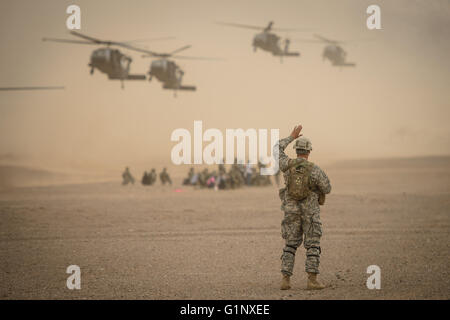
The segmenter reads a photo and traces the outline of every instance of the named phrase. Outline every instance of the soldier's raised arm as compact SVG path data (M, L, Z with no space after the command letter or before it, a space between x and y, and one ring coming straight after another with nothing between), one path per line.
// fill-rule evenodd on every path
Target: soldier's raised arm
M289 136L283 139L280 139L276 145L275 143L274 150L274 154L278 154L279 164L279 168L282 172L286 171L289 165L289 158L285 153L284 151L289 144L290 143L301 135L300 133L302 129L302 125L296 125L293 130Z

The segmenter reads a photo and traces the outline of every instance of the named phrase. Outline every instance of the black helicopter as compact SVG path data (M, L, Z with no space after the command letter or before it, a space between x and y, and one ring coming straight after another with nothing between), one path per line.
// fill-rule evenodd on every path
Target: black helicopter
M327 44L324 49L322 55L323 60L328 59L333 66L344 67L353 67L357 64L352 62L347 62L346 58L348 53L338 44L342 44L345 42L341 41L331 40L319 35L315 34L314 36L319 40L298 40L302 42L321 43L325 43Z
M163 89L174 90L175 97L177 90L195 91L197 87L190 85L182 85L182 80L185 72L172 60L168 58L177 59L209 60L220 60L216 58L181 56L175 54L190 48L190 45L186 45L169 53L157 53L152 51L144 50L146 54L142 57L160 58L151 62L149 73L149 82L154 77L163 84Z
M145 80L146 76L143 74L130 74L130 65L132 61L132 58L122 53L118 49L114 49L109 46L116 46L136 51L143 52L143 49L132 46L127 42L120 42L100 40L74 31L69 32L73 35L85 39L83 40L57 39L53 38L43 38L43 41L49 41L81 44L100 45L105 45L107 46L94 50L91 55L89 66L91 68L90 72L92 75L95 69L108 75L108 79L115 80L121 80L123 89L123 80Z
M255 51L259 48L265 51L271 52L273 56L286 57L296 57L300 56L300 52L290 52L289 50L290 40L287 38L282 41L281 37L271 32L272 30L277 31L300 31L300 29L289 29L273 28L273 23L271 20L266 27L262 27L242 24L231 23L221 22L217 22L217 24L242 28L261 30L263 31L254 36L252 44L254 51ZM280 43L284 42L284 48L281 48Z

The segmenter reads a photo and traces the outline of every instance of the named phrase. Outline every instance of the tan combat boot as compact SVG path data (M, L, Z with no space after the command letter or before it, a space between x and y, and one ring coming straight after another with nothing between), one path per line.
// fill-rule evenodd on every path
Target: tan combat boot
M317 274L308 272L307 288L305 289L310 290L320 290L325 288L325 285L318 281L317 278Z
M283 274L282 276L282 280L280 289L283 290L287 290L291 288L290 283L290 276L286 275Z

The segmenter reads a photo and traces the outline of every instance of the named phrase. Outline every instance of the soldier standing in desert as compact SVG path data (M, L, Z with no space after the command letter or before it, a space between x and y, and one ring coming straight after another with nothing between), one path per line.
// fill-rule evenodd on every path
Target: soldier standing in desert
M279 168L283 173L286 187L280 190L280 197L282 201L281 207L284 212L284 218L281 224L282 236L285 241L285 246L283 250L281 268L282 277L281 290L290 289L290 277L292 276L297 248L303 243L306 250L305 270L308 276L307 289L322 289L326 287L318 280L320 256L321 252L320 241L322 233L322 225L320 219L320 212L319 203L324 204L326 195L332 190L328 177L322 169L308 160L312 147L310 140L301 135L302 126L298 124L287 138L281 139L275 147L279 154ZM288 144L299 137L294 146L297 155L297 159L290 159L284 151Z

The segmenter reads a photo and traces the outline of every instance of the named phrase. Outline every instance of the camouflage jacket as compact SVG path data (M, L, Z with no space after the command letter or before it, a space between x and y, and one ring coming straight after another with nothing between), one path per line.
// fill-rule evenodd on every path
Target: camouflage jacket
M286 206L302 207L305 209L310 209L314 211L320 211L318 199L320 194L324 195L330 193L331 189L330 181L324 171L318 166L314 164L311 172L310 183L311 194L305 200L299 201L290 198L286 192L280 192L280 197L283 201L282 210L287 209ZM275 147L279 157L279 169L283 172L285 181L288 181L288 167L295 162L305 161L303 159L295 158L297 159L292 159L287 156L285 152L286 147L294 140L290 135L289 137L279 140L278 144Z

